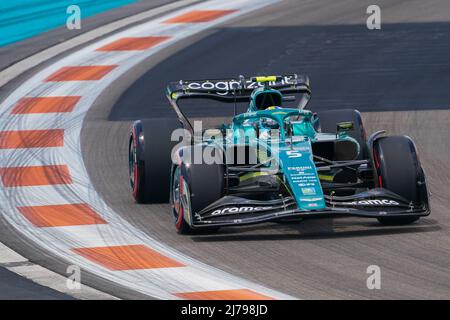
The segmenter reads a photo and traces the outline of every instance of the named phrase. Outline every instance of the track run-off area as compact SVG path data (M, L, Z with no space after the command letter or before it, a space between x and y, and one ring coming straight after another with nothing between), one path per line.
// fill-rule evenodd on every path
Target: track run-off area
M308 1L244 0L220 1L212 0L188 7L125 30L94 43L51 64L20 85L0 106L0 208L2 216L13 229L17 237L22 237L51 256L125 288L159 299L182 299L399 298L450 298L450 236L449 232L450 182L450 111L450 59L447 55L450 41L450 5L445 1L379 1L382 12L382 30L367 30L366 25L368 1ZM220 230L217 234L183 236L176 234L169 205L139 205L134 203L129 191L127 167L127 145L130 120L174 116L165 100L164 89L169 80L232 77L239 75L294 73L308 74L312 80L313 99L309 107L314 111L335 108L356 108L362 110L368 134L382 128L393 134L407 134L415 139L430 184L432 214L411 226L382 227L376 221L352 218L303 221L295 224L269 224ZM371 265L380 266L383 287L379 290L366 289L367 269ZM203 117L213 117L218 115L211 109ZM108 289L94 284L99 291Z

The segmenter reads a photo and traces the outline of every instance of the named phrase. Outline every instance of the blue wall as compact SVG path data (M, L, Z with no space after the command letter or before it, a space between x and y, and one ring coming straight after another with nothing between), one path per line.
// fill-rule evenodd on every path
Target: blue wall
M67 7L71 5L78 5L81 10L81 19L115 8L138 1L139 0L0 0L0 47L31 37L52 29L66 25L66 21L69 15L66 12Z

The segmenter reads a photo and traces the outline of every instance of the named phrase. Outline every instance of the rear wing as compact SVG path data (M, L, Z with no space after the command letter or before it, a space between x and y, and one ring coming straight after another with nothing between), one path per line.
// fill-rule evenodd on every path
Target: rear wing
M241 75L236 79L184 80L169 83L167 90L167 97L171 105L185 128L193 135L194 131L192 126L188 119L178 105L178 101L184 99L208 99L235 104L235 114L236 112L236 102L249 102L251 94L255 88L266 86L278 90L284 95L304 94L300 103L299 108L303 108L306 104L311 94L308 76L291 75L273 76L266 77L262 76L251 77L247 78ZM290 97L284 97L296 99L295 95Z
M295 94L302 93L311 94L308 77L295 74L289 75L262 77L256 76L247 78L243 76L233 79L186 80L181 80L177 82L170 82L167 88L167 96L170 102L176 102L177 100L193 98L202 98L215 100L225 102L245 102L250 100L250 96L253 90L266 85L271 88L278 90L284 95L289 94Z

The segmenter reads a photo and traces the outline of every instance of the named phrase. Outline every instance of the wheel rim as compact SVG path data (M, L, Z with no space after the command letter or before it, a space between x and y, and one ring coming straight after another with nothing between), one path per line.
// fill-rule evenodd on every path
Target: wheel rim
M172 199L174 211L174 215L176 220L178 219L178 213L180 209L180 180L179 169L178 166L175 170L173 179L172 188Z
M373 155L375 164L376 170L378 176L377 183L379 188L383 188L383 180L381 175L380 162L380 158L378 153L377 150L374 149L373 151Z
M188 187L186 182L183 178L180 171L179 167L176 167L174 174L172 188L173 213L174 214L175 222L177 229L180 229L183 223L184 215L188 215L189 217L190 211L190 196Z
M130 141L129 150L129 174L130 184L133 191L135 191L136 177L137 172L136 153L136 149L132 140Z

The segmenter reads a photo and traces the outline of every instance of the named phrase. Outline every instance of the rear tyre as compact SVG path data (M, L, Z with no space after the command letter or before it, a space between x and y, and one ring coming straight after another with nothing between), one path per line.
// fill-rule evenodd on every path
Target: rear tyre
M337 133L337 123L344 122L353 122L353 127L354 129L348 132L348 135L356 140L359 144L361 149L359 154L356 160L367 159L366 142L366 134L364 124L360 113L358 110L350 109L339 109L335 110L331 110L323 111L317 113L319 121L321 132L326 133Z
M224 186L224 165L220 164L188 164L183 163L179 166L174 166L173 171L171 200L175 221L175 225L178 232L183 234L201 231L212 232L218 231L219 227L203 228L196 230L190 227L190 222L195 214L199 212L203 209L223 196Z
M171 141L171 136L173 131L182 127L180 122L176 119L149 119L134 122L132 128L129 143L129 164L130 184L134 199L139 203L167 203L169 199L170 187L171 153L178 141Z
M377 140L374 145L374 160L378 175L378 186L389 190L416 204L420 202L420 195L418 181L423 172L418 159L416 150L413 142L409 137L403 136L393 136L389 137L383 137ZM382 217L377 219L381 224L390 225L408 224L417 221L420 217Z

